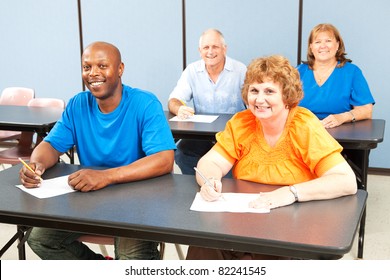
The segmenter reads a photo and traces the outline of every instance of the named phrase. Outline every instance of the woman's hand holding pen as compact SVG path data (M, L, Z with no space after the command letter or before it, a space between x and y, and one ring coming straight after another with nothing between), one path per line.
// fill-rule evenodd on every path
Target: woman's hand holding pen
M193 167L196 173L203 181L204 182L202 186L201 185L200 193L203 199L207 201L213 201L218 200L221 196L223 199L222 190L222 184L221 180L215 179L214 177L210 178L207 178L197 167Z
M195 114L194 109L185 105L182 105L181 107L180 105L177 116L181 119L186 119L191 116Z
M220 180L214 179L210 178L212 179L208 179L212 186L211 186L207 183L206 183L201 186L200 193L203 199L207 201L215 201L222 197L222 184Z

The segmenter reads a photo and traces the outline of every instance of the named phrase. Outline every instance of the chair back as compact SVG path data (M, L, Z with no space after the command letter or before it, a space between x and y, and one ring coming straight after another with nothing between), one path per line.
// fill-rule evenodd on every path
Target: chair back
M33 99L35 95L35 93L34 89L22 87L8 87L3 90L1 95L0 98L0 104L3 105L16 105L25 106L27 105L29 101Z
M65 101L61 99L55 98L33 98L28 102L27 106L38 107L56 107L64 109L65 107Z
M66 105L64 100L56 98L33 98L28 102L27 106L32 107L43 107L58 108L65 109L65 107ZM36 145L38 145L43 139L42 137L38 136L36 141Z
M30 88L20 87L8 87L3 90L0 96L0 105L15 105L26 106L30 100L34 98L35 94L34 90ZM11 140L15 140L20 139L21 135L21 131L10 131L0 130L0 142Z

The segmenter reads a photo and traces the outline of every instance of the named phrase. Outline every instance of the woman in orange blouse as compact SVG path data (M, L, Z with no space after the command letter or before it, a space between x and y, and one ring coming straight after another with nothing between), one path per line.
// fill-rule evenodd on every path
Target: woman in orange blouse
M227 124L225 130L217 134L217 142L213 148L199 160L197 168L213 183L214 187L208 186L198 174L196 179L201 188L200 192L203 198L208 201L217 200L221 195L222 187L221 178L233 168L233 174L234 178L266 184L281 185L276 190L260 194L258 198L250 203L250 207L271 209L288 205L298 201L302 202L313 200L331 199L347 195L355 194L357 190L356 179L352 170L340 153L342 148L338 143L326 130L315 115L308 110L297 105L303 96L302 87L298 71L292 67L286 58L279 56L271 56L253 60L248 68L242 94L243 99L248 106L247 110L237 113ZM205 259L254 258L268 258L264 256L242 253L190 247L188 252L187 259Z

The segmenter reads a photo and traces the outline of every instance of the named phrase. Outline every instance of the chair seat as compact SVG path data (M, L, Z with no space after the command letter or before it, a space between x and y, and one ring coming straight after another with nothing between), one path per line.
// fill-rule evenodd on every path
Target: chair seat
M16 140L20 138L21 134L21 132L19 131L12 131L0 130L0 141Z
M78 238L78 241L83 242L91 243L96 244L110 245L114 245L114 237L107 236L93 235L83 235Z
M33 150L33 148L21 146L17 146L4 150L0 152L0 162L3 164L8 164L15 165L19 163L20 163L18 159L18 158L22 158L24 160L28 161L30 157Z

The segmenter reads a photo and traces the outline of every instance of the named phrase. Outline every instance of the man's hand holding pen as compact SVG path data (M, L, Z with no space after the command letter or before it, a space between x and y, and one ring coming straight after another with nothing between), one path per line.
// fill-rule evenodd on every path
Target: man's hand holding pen
M193 108L183 105L181 107L180 105L177 116L181 119L187 119L189 117L193 116L194 114L195 113Z
M179 101L181 104L181 105L178 110L177 115L180 119L188 119L186 118L193 116L195 112L193 108L187 106L185 102L183 100L179 100Z
M20 179L22 184L27 188L35 188L40 186L42 181L42 179L41 175L44 173L45 169L41 164L37 163L30 163L28 164L20 158L19 159L23 165L19 172Z

